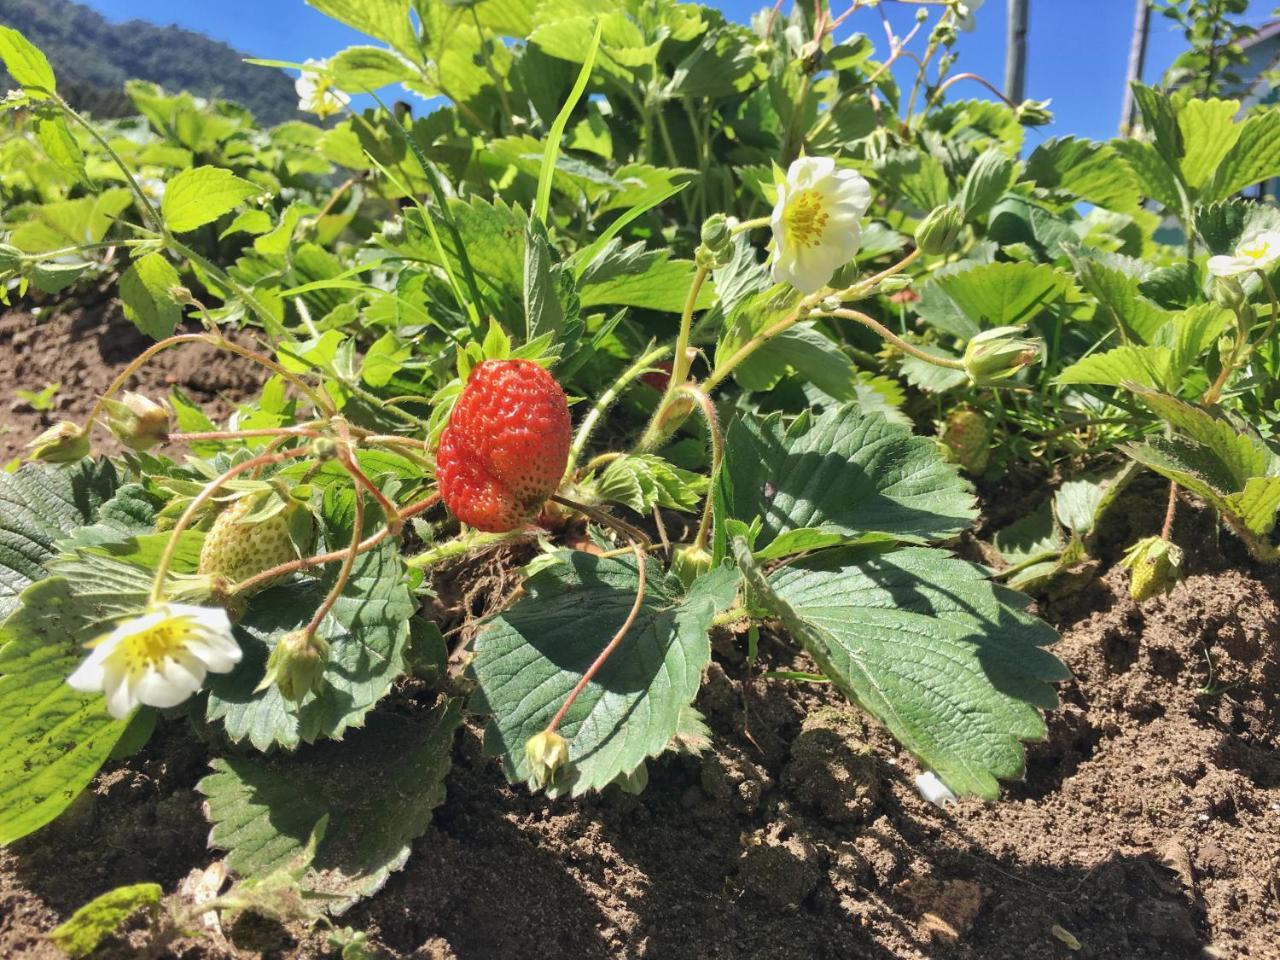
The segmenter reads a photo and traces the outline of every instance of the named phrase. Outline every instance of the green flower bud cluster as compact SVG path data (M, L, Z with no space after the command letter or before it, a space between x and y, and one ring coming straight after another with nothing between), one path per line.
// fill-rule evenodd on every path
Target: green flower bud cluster
M951 252L956 246L964 227L964 218L959 209L953 204L946 204L936 208L926 216L916 229L915 236L917 246L925 255L941 255Z

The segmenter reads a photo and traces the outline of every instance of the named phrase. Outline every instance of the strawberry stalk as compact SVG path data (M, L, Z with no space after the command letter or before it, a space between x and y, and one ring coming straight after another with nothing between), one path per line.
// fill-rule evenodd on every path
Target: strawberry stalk
M547 733L555 733L559 725L582 691L595 676L619 646L636 621L643 603L646 589L646 555L640 543L634 541L631 545L637 562L638 580L635 600L627 617L619 629L579 680L557 712L546 729Z
M712 455L711 476L713 484L722 463L724 442L719 426L718 415L713 403L707 394L692 384L685 384L680 387L678 392L688 396L695 401L703 414L710 437ZM711 493L708 489L700 524L693 544L695 548L705 548L706 540L711 528L713 507Z
M363 492L358 484L354 487L354 506L351 543L345 553L336 581L310 621L304 629L304 635L309 638L315 635L321 624L345 589L356 559L359 555L364 522L364 499Z
M252 592L260 584L281 576L303 571L310 568L341 560L348 554L348 549L344 549L302 558L273 567L237 584L234 589L234 594L244 594ZM437 492L398 511L398 517L402 521L422 513L439 503L441 495ZM368 551L392 535L389 527L384 527L380 530L361 541L356 554Z

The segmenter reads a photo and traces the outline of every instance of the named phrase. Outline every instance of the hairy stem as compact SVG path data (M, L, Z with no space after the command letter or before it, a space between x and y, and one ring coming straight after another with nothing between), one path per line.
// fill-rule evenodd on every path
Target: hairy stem
M574 474L578 461L592 434L607 409L629 385L650 369L652 365L670 352L670 347L662 346L650 349L645 353L621 374L610 387L601 394L583 420L573 440L564 477L568 479Z
M546 728L548 732L555 732L566 714L583 690L599 671L619 646L635 622L643 605L646 589L646 555L641 545L633 542L632 549L637 562L638 580L635 600L629 614L620 628L579 680Z
M305 636L310 637L314 635L345 589L356 559L359 555L364 522L364 497L360 484L354 486L354 505L351 543L346 552L334 584L304 630Z

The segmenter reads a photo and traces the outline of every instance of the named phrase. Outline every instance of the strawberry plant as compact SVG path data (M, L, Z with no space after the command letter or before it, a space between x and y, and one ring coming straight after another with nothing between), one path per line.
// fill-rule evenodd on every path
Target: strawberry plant
M836 690L890 732L950 794L992 798L1024 769L1023 742L1041 739L1067 668L1047 650L1056 637L1018 591L1088 574L1100 524L1140 464L1208 502L1258 559L1273 560L1280 466L1272 446L1277 371L1274 208L1233 197L1275 174L1276 111L1237 121L1238 103L1137 89L1147 135L1107 144L1060 138L1023 151L1024 129L1048 121L1046 103L952 99L974 75L954 72L958 38L979 4L934 3L880 57L867 37L836 41L844 19L822 5L763 13L746 29L707 8L679 3L309 2L371 40L297 69L300 105L327 125L293 122L261 131L241 107L130 85L141 120L100 124L67 105L45 56L16 31L0 27L0 56L14 79L0 157L0 294L37 304L106 282L151 345L120 372L86 418L57 422L29 445L30 462L0 477L0 843L27 836L60 815L106 763L142 749L157 723L186 724L211 747L212 771L200 784L216 845L240 880L215 908L307 917L345 909L400 869L445 794L455 732L470 715L508 779L558 798L616 787L638 793L665 752L716 749L696 705L713 646L771 634L806 655ZM127 388L160 352L213 347L262 373L262 391L219 424L180 391L150 398ZM996 534L999 575L957 553L978 512L971 482L1021 462L1070 473L1043 507ZM428 604L461 557L503 556L517 585L464 629L452 652ZM1129 553L1140 599L1172 585L1182 560L1167 528ZM349 96L393 83L435 101L355 112ZM116 917L157 902L150 888L85 914ZM890 68L917 42L915 87L901 90ZM1182 232L1168 243L1154 207Z

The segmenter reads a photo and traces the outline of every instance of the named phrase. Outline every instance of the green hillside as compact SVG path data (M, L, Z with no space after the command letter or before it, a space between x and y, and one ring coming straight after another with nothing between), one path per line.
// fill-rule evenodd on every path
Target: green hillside
M101 117L121 116L134 112L122 89L126 79L146 79L174 91L185 89L200 96L230 99L247 106L264 123L273 124L295 117L297 101L291 79L281 72L243 63L243 55L224 43L172 26L161 27L137 20L119 24L111 23L93 10L69 0L0 0L0 23L17 28L47 54L58 75L61 87L74 105ZM0 69L0 92L12 84L9 77Z

